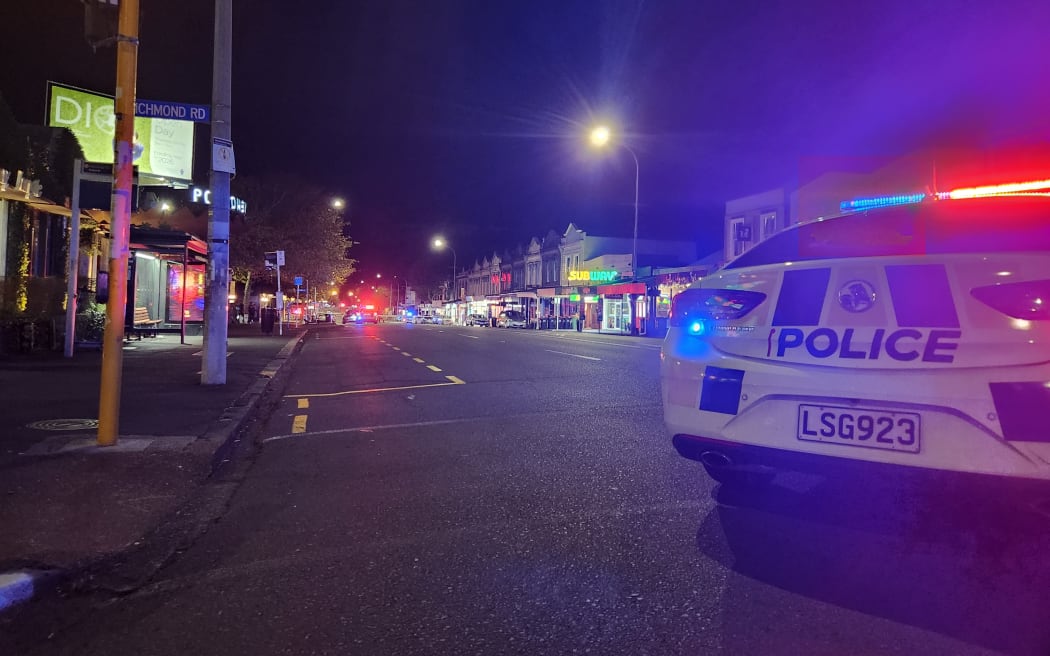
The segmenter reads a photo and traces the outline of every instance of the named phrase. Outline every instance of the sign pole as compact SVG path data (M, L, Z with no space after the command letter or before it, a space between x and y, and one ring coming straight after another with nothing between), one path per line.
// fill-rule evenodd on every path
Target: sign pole
M209 225L208 263L205 303L205 331L203 347L201 383L205 385L222 385L226 383L226 360L228 333L229 301L230 177L234 170L232 158L231 129L232 29L232 0L215 0L212 122L213 148L211 174L212 200ZM216 147L220 142L230 150Z
M98 446L113 446L118 440L122 368L122 353L128 292L129 239L133 169L134 117L136 89L139 18L139 0L123 0L119 7L117 46L117 81L115 95L115 145L114 178L111 211L111 243L109 263L109 292L104 333L100 385L100 398L97 440Z
M80 217L80 188L82 160L74 159L73 184L71 206L70 235L67 269L67 300L64 345L64 357L72 359L74 352L75 329L79 267Z

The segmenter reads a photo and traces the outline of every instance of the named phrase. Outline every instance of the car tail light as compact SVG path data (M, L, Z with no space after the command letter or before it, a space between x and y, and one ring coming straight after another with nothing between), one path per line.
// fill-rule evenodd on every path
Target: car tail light
M716 289L688 289L674 297L669 322L671 326L683 327L690 333L696 335L706 334L710 327L710 322L716 320L729 320L742 318L761 303L766 297L765 293L742 290Z
M1026 320L1050 320L1050 280L1038 280L1014 283L1005 283L972 289L970 294L980 301L1000 312L1014 318Z

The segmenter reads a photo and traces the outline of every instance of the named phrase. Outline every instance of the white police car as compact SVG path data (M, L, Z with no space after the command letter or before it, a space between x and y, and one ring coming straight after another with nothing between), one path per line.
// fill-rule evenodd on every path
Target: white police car
M1050 479L1050 290L1050 198L1031 196L972 198L951 191L914 204L863 211L792 227L766 240L674 298L669 331L660 353L664 418L679 454L702 463L713 478L727 484L768 482L777 469L809 469L808 465L837 466L848 460L1033 479Z

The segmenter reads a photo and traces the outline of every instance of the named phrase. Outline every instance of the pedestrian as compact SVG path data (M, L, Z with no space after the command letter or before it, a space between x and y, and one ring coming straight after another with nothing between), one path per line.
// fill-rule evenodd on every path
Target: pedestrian
M584 312L581 308L578 313L577 318L577 332L582 332L583 328L584 318Z

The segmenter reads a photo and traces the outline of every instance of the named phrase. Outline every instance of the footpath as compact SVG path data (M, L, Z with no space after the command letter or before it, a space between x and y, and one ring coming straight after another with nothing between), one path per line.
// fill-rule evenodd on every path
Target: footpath
M284 335L263 335L258 324L230 326L227 347L227 377L225 385L200 385L202 337L165 334L127 342L123 351L119 436L117 446L96 447L101 352L83 350L66 360L61 353L0 358L0 386L5 410L0 416L0 613L18 603L64 586L83 586L88 573L118 562L136 561L135 552L185 508L232 451L268 393L279 386L307 330L285 325ZM148 576L150 568L161 565L170 553L141 555L137 571Z

